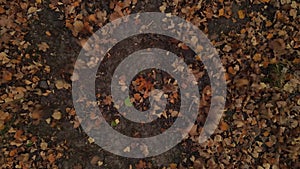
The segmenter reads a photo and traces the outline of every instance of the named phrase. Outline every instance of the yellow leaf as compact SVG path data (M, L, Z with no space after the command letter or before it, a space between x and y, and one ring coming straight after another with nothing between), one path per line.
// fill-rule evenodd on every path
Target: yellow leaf
M28 14L35 13L37 10L37 8L35 7L30 7L27 12Z
M257 53L253 56L253 60L256 62L261 61L261 54Z
M46 150L48 146L49 145L45 142L42 142L40 145L40 146L42 150Z
M171 163L170 166L171 169L176 169L177 168L177 164L173 163Z
M60 120L62 116L60 111L57 110L56 109L52 115L52 117L56 120Z
M240 19L244 19L245 17L245 12L243 10L239 10L238 13L239 20Z

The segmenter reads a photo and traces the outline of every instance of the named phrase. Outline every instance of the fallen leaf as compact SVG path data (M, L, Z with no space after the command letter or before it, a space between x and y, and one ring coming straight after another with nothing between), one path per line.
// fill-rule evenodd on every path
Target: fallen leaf
M237 79L235 82L236 86L239 87L244 86L249 84L249 80L247 79Z
M238 14L239 19L244 19L245 17L245 11L244 10L240 10L239 9Z
M48 143L47 143L43 141L40 145L40 146L42 150L46 150L48 147Z
M30 7L27 12L29 14L37 12L37 8L35 7Z
M91 144L95 142L95 140L91 137L89 137L88 140L89 143Z
M253 56L253 60L256 62L262 61L261 60L261 54L257 53Z
M1 14L5 13L5 9L4 8L0 6L0 14Z
M103 101L105 105L111 105L112 103L112 97L110 96L106 96L104 100Z
M42 44L38 44L38 49L41 51L46 52L47 50L48 48L49 50L49 45L45 42L40 43Z
M79 32L81 32L83 30L84 26L83 22L79 20L76 20L73 24L73 32L72 32L74 36L77 36Z
M220 9L219 10L219 16L224 16L225 12L224 8Z
M90 162L92 165L96 165L100 159L100 157L99 156L96 156L92 157L92 158Z
M54 163L56 159L55 160L55 155L54 154L50 154L47 159L49 159L47 160L51 163L50 164Z
M286 46L284 40L282 39L276 39L274 40L269 43L269 47L275 51L280 51L284 50Z
M61 112L57 110L56 109L52 115L52 117L56 120L60 120L62 117Z
M46 31L45 33L49 38L51 36L51 32L50 31Z
M2 73L2 78L0 82L4 82L4 83L8 82L12 80L12 73L8 71L4 70L5 71L2 71L1 75Z
M177 164L173 163L170 164L170 169L177 169Z
M220 129L223 131L225 131L229 129L229 125L225 122L221 121L220 124Z

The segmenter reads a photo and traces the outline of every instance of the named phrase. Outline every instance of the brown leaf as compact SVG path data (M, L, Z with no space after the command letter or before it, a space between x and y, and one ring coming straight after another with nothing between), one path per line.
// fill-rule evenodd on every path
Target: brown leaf
M170 164L170 169L177 169L177 164L173 163Z
M54 163L56 159L55 160L55 155L54 154L50 154L47 158L50 163L50 164Z
M261 54L257 53L253 56L253 60L256 62L262 61L261 60Z
M231 65L228 69L228 73L232 74L233 75L237 74L236 73L236 72L232 66Z
M280 51L284 50L286 46L284 40L282 39L276 39L274 40L269 43L269 47L275 51Z
M193 125L193 126L189 132L189 133L191 136L195 136L198 135L197 129L197 125Z
M249 80L247 79L238 79L235 81L235 85L238 87L244 86L249 84Z
M10 157L14 157L17 153L17 149L14 149L10 151L9 154Z
M220 124L220 129L223 131L225 131L229 129L229 125L225 122L221 121Z
M110 96L106 96L104 100L103 101L105 105L111 105L112 103L112 97Z
M90 162L92 165L96 165L98 162L99 160L100 162L100 157L99 156L96 156L92 157L92 158Z
M220 9L219 10L219 16L224 16L225 12L224 8Z
M238 14L239 19L244 19L245 17L245 11L244 10L240 10L239 9Z
M0 14L1 14L5 13L5 9L1 6L0 7Z
M12 80L12 73L8 71L4 70L3 70L1 74L2 74L2 77L1 82L5 82L4 83L8 82Z
M79 32L81 32L83 30L84 26L83 22L79 20L76 20L73 24L73 32L72 32L74 36L77 36Z
M46 52L47 50L48 48L49 50L49 45L45 42L40 43L42 44L38 44L38 49L41 51Z

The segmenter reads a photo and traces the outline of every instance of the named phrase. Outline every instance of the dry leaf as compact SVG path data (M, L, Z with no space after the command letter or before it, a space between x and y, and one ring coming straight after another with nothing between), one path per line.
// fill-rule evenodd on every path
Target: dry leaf
M193 125L193 126L189 132L189 133L191 136L195 136L199 134L197 131L197 125Z
M95 142L95 140L91 137L89 137L88 140L89 143L91 144Z
M269 43L269 47L275 51L280 51L284 50L286 46L285 47L285 43L283 39L276 39L274 40Z
M90 162L92 165L96 165L100 159L100 157L99 156L96 156L92 157L92 158Z
M232 66L231 65L228 69L228 73L232 74L233 75L237 74L236 73L236 72Z
M56 159L55 160L55 155L54 154L50 154L47 159L49 159L47 160L51 163L50 164L54 163Z
M61 89L66 88L64 89L68 89L72 86L70 84L63 80L56 80L55 83L55 85L57 89Z
M5 128L5 124L4 121L0 120L0 131L4 129Z
M46 142L42 142L40 145L40 146L42 150L46 150L48 148L48 144Z
M226 123L222 121L220 123L220 129L223 131L225 131L229 129L229 125Z
M79 32L83 30L84 26L83 22L79 20L76 20L73 24L73 32L72 32L74 36L77 36Z
M170 169L177 169L177 164L173 163L170 164Z
M247 79L238 79L235 81L235 85L238 87L244 86L249 84L249 80Z
M219 10L219 16L224 16L225 12L224 8L220 9Z
M30 7L27 12L28 14L35 13L37 10L37 8L35 7Z
M49 45L45 42L40 43L42 44L38 44L38 49L41 51L46 52L47 50L48 48L49 50Z
M5 9L4 8L0 6L0 14L1 14L5 13Z
M45 34L50 37L51 35L50 31L46 31Z
M244 19L245 17L245 11L244 10L240 10L239 9L238 14L239 19Z
M2 78L0 82L3 83L4 83L8 82L12 80L12 73L8 71L4 70L3 70L1 74L2 74Z
M253 60L256 62L262 61L261 60L261 54L257 53L253 56Z
M62 117L61 112L57 110L56 109L52 115L52 117L56 120L60 120Z

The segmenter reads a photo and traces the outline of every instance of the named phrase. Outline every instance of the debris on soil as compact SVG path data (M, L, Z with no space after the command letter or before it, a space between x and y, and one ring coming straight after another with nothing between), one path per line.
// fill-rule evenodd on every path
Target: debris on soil
M141 1L135 0L110 1L56 0L14 1L0 0L0 7L0 129L0 168L68 168L72 169L87 168L128 168L132 169L161 168L178 169L189 168L300 168L299 158L300 154L300 46L300 2L292 0L203 0L199 1L191 0L158 1L152 0ZM77 74L72 74L74 63L81 48L89 49L91 46L84 46L87 38L104 25L123 16L144 11L162 12L181 17L192 23L204 32L218 51L226 72L227 94L225 111L217 130L206 142L200 144L196 141L203 126L210 107L211 87L198 58L187 64L192 67L195 75L203 84L199 85L199 92L202 97L199 115L187 138L166 153L145 159L131 159L117 156L107 152L95 144L95 140L84 133L80 126L81 119L76 116L71 93L71 82L79 79ZM166 92L156 97L166 97L170 104L164 111L157 105L156 109L158 118L157 124L149 126L147 132L142 132L147 126L136 128L132 125L126 125L114 107L113 99L108 89L95 93L100 104L99 108L104 111L103 115L114 129L135 137L142 137L161 133L171 126L179 115L178 108L180 101L180 87L173 78L158 70L152 70L140 73L132 82L130 96L123 102L128 106L132 106L143 111L149 109L149 93L158 86ZM193 53L186 44L169 39L164 42L162 36L146 35L142 38L133 37L131 40L137 43L140 48L150 47L146 40L158 38L152 44L176 51L181 59L188 62L189 58L194 58ZM116 49L119 53L130 52L129 43L124 43ZM101 122L96 114L91 114L92 125L99 126ZM109 69L119 62L112 57L107 60ZM173 65L176 71L182 71L179 58ZM123 151L131 151L127 148ZM147 153L146 149L142 152Z

